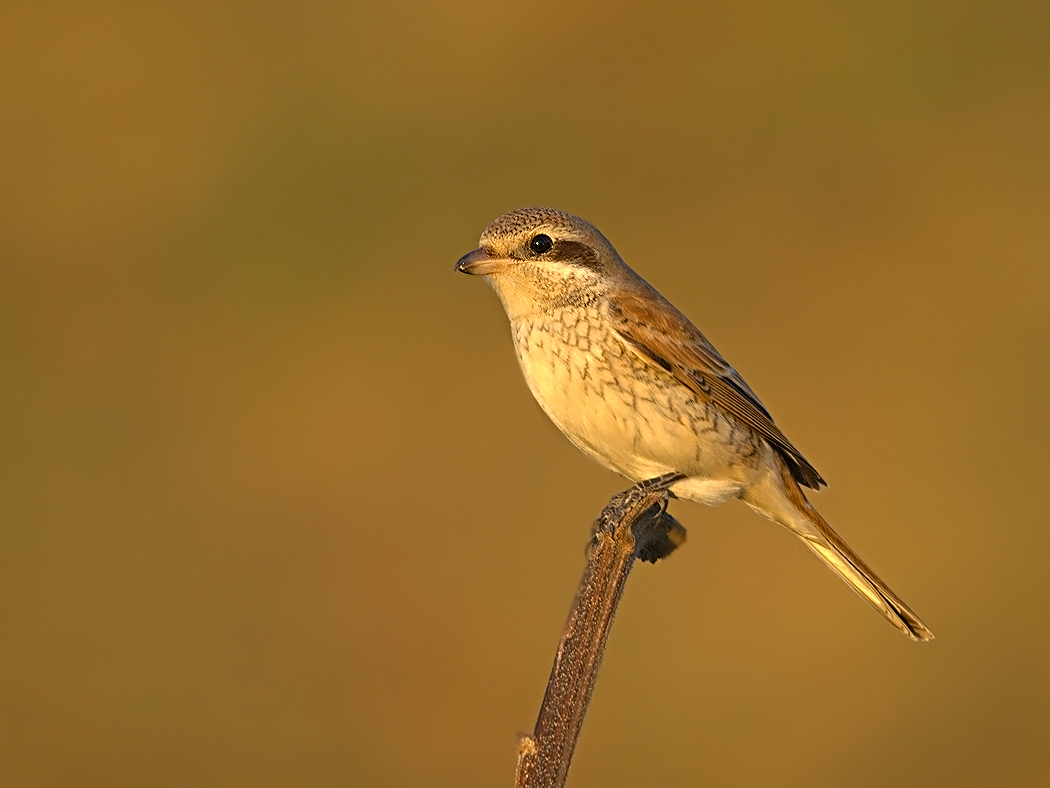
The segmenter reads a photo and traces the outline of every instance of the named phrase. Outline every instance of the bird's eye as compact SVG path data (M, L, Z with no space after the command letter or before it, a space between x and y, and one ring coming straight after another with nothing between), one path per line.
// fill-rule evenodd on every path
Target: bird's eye
M553 245L552 239L547 234L538 234L532 238L529 245L532 251L541 255L549 251Z

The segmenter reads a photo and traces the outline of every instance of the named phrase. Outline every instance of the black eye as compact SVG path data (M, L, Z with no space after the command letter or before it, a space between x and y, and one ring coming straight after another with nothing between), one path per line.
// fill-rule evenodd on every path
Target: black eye
M541 255L549 251L553 245L552 239L547 234L539 234L532 238L529 245L532 251Z

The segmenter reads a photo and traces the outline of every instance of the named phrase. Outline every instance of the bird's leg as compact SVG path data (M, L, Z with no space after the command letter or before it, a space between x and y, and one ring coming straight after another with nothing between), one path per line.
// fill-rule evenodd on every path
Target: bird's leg
M613 496L595 523L592 532L592 547L600 534L613 535L616 527L623 523L634 523L638 558L652 563L668 555L685 541L685 530L666 510L669 496L668 487L686 477L679 473L670 473L662 476L644 480Z
M671 485L686 477L679 473L671 473L639 482L612 497L600 515L595 525L595 534L599 529L611 533L615 524L624 520L628 512L639 505L653 493L659 493L661 499L647 507L654 510L658 509L661 516L666 509L668 498L666 491Z

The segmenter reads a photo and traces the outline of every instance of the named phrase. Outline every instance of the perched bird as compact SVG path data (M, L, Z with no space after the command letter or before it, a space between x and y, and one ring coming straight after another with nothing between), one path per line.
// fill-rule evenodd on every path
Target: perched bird
M898 598L832 529L805 497L802 486L818 489L825 481L779 429L752 389L681 312L623 262L611 243L593 226L574 215L548 208L524 208L498 217L481 235L479 247L460 258L455 270L485 277L500 297L510 322L514 346L525 380L542 409L573 444L608 468L637 483L675 472L685 477L668 488L674 497L712 505L737 497L759 513L789 529L892 624L914 640L928 641L934 636L912 610Z

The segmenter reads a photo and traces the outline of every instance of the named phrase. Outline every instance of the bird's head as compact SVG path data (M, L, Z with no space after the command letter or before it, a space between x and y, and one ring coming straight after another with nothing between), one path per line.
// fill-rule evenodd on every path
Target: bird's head
M600 298L626 267L609 241L594 227L579 217L550 208L523 208L497 218L481 235L479 247L465 255L456 263L455 270L468 274L485 276L500 297L511 319L562 306L590 304Z

